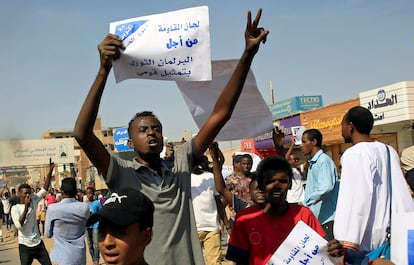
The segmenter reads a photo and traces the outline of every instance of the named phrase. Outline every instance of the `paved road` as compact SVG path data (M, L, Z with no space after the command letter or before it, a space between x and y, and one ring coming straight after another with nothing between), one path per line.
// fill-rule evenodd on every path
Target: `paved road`
M17 238L13 237L12 233L6 232L3 226L3 242L0 242L0 265L16 265L20 264L18 248L18 243ZM53 239L45 238L44 242L49 253L54 243ZM89 253L87 253L87 261L86 265L92 265L92 261L90 257ZM222 265L232 265L233 263L229 261L223 261ZM36 260L32 265L41 265ZM223 246L223 254L225 251L227 246ZM104 264L102 258L101 260L101 264Z

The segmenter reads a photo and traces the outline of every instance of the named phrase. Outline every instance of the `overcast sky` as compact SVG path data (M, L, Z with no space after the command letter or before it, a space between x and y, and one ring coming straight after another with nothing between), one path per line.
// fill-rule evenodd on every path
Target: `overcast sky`
M325 1L320 0L266 1L245 1L241 0L213 1L104 1L88 0L58 1L54 0L32 1L15 0L2 3L0 18L2 41L0 52L1 101L0 106L0 140L17 139L39 139L43 132L49 130L71 130L98 68L99 62L97 46L108 32L110 22L185 8L205 5L209 7L211 38L211 56L213 60L238 59L244 48L244 31L247 11L252 9L253 17L259 7L264 8L260 25L270 30L267 43L261 46L252 66L260 90L266 102L270 103L269 82L273 83L276 101L302 95L323 95L324 105L358 97L360 92L402 81L414 80L414 0L363 0ZM198 131L175 83L167 81L129 80L115 84L112 72L103 96L99 114L105 127L126 126L131 117L138 111L151 110L157 114L164 126L164 135L173 140L180 140L184 129Z

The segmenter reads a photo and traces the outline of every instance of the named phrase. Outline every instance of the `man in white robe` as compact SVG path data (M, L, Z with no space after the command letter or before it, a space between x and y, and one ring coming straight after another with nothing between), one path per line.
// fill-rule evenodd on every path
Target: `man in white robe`
M350 109L345 115L342 121L342 135L346 143L353 143L352 147L348 148L341 157L342 171L335 220L334 232L335 238L339 240L347 250L345 260L355 264L359 264L356 260L360 258L367 252L379 247L386 240L386 231L389 221L390 212L389 207L390 199L392 203L392 213L414 211L414 204L409 193L407 185L401 170L399 157L397 152L389 145L392 191L392 200L387 174L388 170L387 149L385 144L373 141L369 136L374 122L372 114L368 109L358 106Z

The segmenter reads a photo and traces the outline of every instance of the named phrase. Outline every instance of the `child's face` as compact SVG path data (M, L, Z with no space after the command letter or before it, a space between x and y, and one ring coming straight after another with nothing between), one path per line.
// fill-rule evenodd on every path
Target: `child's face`
M258 186L258 182L255 180L254 180L250 183L250 187L249 188L252 201L256 204L261 204L265 202L264 193L264 192L260 190Z
M288 189L290 184L289 181L289 176L287 172L283 171L279 171L277 172L273 171L269 171L264 174L269 174L268 175L265 182L265 195L266 201L273 205L277 205L284 201L285 201Z
M152 238L152 229L148 228L140 231L138 223L134 223L125 227L117 227L101 220L98 228L99 232L98 246L102 256L107 264L128 265L139 264L144 258L144 249L150 242Z

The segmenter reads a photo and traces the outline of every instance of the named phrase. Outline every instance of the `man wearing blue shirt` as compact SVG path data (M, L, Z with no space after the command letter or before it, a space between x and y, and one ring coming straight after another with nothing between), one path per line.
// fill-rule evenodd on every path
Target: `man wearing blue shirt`
M93 263L93 265L99 265L99 259L100 257L98 245L98 230L99 222L97 222L92 225L87 227L86 229L88 246L89 246L89 250ZM89 202L89 210L91 214L93 214L99 211L102 207L100 201L95 199L95 188L91 187L88 187L86 191L86 195Z
M45 229L47 238L54 237L54 246L50 254L52 262L59 264L72 265L86 264L86 249L84 237L86 223L90 215L88 205L85 203L77 201L75 197L77 192L76 181L74 178L66 178L62 180L61 190L63 199L58 203L51 204L48 208L46 215Z
M304 154L309 156L309 166L307 176L307 182L305 190L305 197L303 203L306 206L310 208L313 213L318 219L325 231L329 240L334 239L333 230L334 218L338 193L338 176L336 166L331 158L322 151L322 135L320 131L316 129L310 129L303 132L301 148Z

